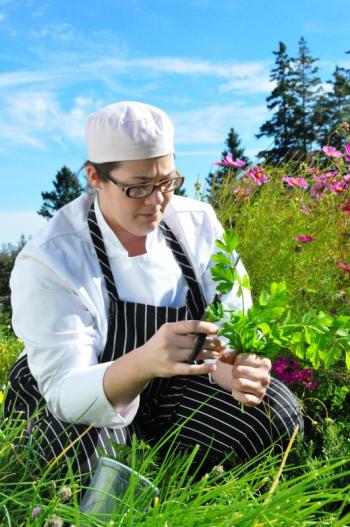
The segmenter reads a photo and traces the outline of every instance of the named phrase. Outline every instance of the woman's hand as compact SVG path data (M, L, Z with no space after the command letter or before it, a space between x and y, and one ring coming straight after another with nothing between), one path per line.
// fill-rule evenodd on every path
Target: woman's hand
M204 321L186 320L173 323L165 323L144 345L134 352L142 353L144 363L144 367L150 379L156 377L170 377L178 375L197 375L211 373L216 370L216 364L187 364L187 361L190 357L197 333L206 333L207 337L204 343L202 352L198 356L198 360L209 359L218 359L224 351L225 346L216 335L218 328L214 324Z
M271 361L267 358L248 353L235 354L233 353L223 353L220 359L224 363L232 365L231 378L231 384L232 396L238 401L247 406L255 406L260 404L265 395L267 387L269 386L270 380Z

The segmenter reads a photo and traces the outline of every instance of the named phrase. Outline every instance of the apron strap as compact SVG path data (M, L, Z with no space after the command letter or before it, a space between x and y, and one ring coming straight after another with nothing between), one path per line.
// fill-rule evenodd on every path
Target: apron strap
M113 274L111 269L108 257L106 253L105 245L103 239L101 231L97 222L94 205L94 201L91 205L87 219L92 240L101 269L102 273L104 277L109 297L115 302L120 299L119 298L114 280Z
M180 243L179 242L168 225L162 220L159 225L159 226L165 238L167 245L169 246L181 269L188 285L190 294L193 302L198 312L202 313L206 306L206 301L199 285L192 266Z

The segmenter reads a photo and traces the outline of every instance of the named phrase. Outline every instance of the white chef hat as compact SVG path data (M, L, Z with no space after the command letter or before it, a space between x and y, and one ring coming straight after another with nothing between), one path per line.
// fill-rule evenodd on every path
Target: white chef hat
M89 161L97 163L144 159L162 156L174 153L174 131L173 126L167 114L158 108L144 103L125 101L109 105L92 114L88 117L85 129L85 135Z

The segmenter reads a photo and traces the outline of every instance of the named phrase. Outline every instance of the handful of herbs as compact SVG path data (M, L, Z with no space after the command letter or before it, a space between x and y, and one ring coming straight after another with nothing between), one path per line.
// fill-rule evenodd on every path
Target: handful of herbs
M311 310L304 314L300 321L291 320L288 291L285 282L271 283L270 291L262 290L256 303L244 313L244 304L242 311L234 311L226 308L222 303L212 304L208 309L208 320L214 322L220 321L220 334L228 339L228 344L231 349L236 350L240 353L247 352L266 356L273 361L278 357L289 357L293 355L305 363L311 364L316 370L321 366L328 368L340 361L344 361L347 369L350 370L350 317L341 315L333 317L322 311ZM239 240L232 230L226 230L222 241L217 240L216 244L219 250L211 259L216 263L211 267L212 279L217 282L217 292L223 294L228 293L236 283L239 295L243 300L243 288L250 288L248 276L240 277L237 272L233 252L237 250Z

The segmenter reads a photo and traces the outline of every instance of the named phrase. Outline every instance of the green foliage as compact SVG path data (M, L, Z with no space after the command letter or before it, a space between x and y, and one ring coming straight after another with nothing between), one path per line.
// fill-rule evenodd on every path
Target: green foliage
M10 326L6 326L2 325L4 326L0 326L0 387L5 384L6 384L9 371L11 367L23 349L23 342L15 337L12 332Z
M342 360L350 371L350 316L341 315L333 317L321 311L311 310L303 314L301 320L292 320L290 312L288 308L289 298L285 282L277 283L273 282L270 287L270 291L261 290L257 302L246 312L242 311L224 310L220 313L216 306L211 306L208 319L212 321L218 320L218 315L223 312L225 318L220 328L220 334L227 338L231 348L240 352L249 352L266 356L272 359L278 356L294 354L298 358L308 362L315 368L319 368L322 364L327 369ZM243 281L239 278L232 253L238 247L238 238L232 231L226 230L223 237L223 241L217 240L217 246L221 249L213 258L215 263L210 270L214 281L218 282L217 289L218 293L226 293L230 291L237 279L239 284L238 295L243 296Z
M281 180L284 176L305 177L313 185L313 180L307 165L287 164L283 168L269 167L264 168L270 180L263 186L250 185L249 181L237 182L227 177L221 189L217 211L220 221L227 227L233 227L240 240L240 252L251 281L253 298L256 299L260 291L268 288L272 282L285 281L291 298L291 310L293 317L300 317L311 309L321 309L334 314L348 314L350 302L350 275L336 264L336 260L349 262L348 256L350 252L350 215L343 212L341 206L350 195L348 191L341 195L325 191L320 200L312 198L309 192L303 189L286 187ZM251 186L252 192L249 196L242 198L234 193L237 188ZM315 239L309 243L303 243L295 239L295 235L311 235ZM331 163L324 167L324 172L335 169ZM312 165L317 165L317 159Z
M9 281L13 266L17 255L24 245L26 240L23 235L17 245L7 244L3 245L0 251L0 325L10 325L11 315L10 292Z
M48 219L52 217L53 213L76 198L80 196L83 191L83 188L79 181L78 176L65 166L63 166L57 173L53 181L54 189L53 191L42 192L41 194L44 201L38 213L39 214Z
M338 127L345 121L350 121L350 77L349 70L336 66L332 81L328 81L329 89L324 91L320 79L317 75L318 69L315 64L318 59L313 58L304 38L300 38L297 57L290 57L287 53L287 46L280 41L278 51L273 52L276 58L274 67L271 71L270 79L274 84L274 88L266 100L268 109L272 113L268 120L261 125L256 138L267 137L272 138L272 147L259 152L258 156L271 163L278 164L295 159L305 159L307 153L315 149L315 144L323 146L332 140L332 144L339 148L344 145L341 135L336 134Z

